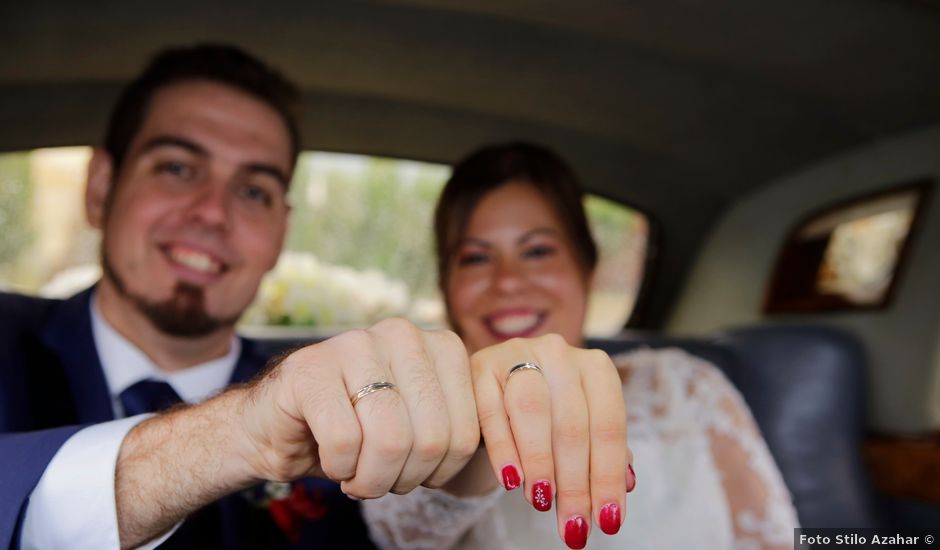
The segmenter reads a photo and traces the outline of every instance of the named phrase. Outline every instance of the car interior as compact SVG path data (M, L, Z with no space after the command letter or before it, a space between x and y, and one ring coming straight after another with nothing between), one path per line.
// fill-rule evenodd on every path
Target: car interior
M301 85L303 150L437 165L425 177L443 183L449 166L481 144L523 140L548 145L569 160L591 194L643 216L645 234L634 293L612 330L590 334L589 344L614 353L638 347L679 347L720 367L750 407L791 492L801 525L808 527L940 526L940 192L940 4L934 0L812 2L807 0L634 2L534 0L388 0L197 3L177 1L91 4L41 0L4 6L0 20L0 156L99 144L110 107L120 89L154 51L166 46L207 42L234 43L272 63ZM271 354L330 335L336 326L306 326L251 332ZM22 197L0 187L0 202L16 197L55 217L54 190ZM18 257L0 242L0 263ZM336 193L324 193L315 200L336 205Z

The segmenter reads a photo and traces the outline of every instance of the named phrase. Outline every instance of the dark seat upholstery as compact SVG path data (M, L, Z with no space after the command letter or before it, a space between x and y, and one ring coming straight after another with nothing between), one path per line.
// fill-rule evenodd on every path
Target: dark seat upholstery
M802 525L808 527L875 527L884 525L861 458L861 439L864 428L864 387L866 360L860 344L847 333L828 327L801 325L769 325L732 329L710 339L678 339L656 334L627 333L622 341L593 340L588 343L614 353L642 346L654 348L678 347L714 363L740 391L751 409L790 490Z
M641 347L677 347L714 363L740 391L749 405L790 490L801 524L806 527L875 527L884 525L861 459L861 438L864 427L864 387L866 360L860 344L850 335L832 328L802 325L738 327L711 338L674 338L655 333L629 332L616 339L590 340L586 344L614 354ZM268 340L261 345L272 353L305 343L297 339Z
M729 347L738 358L740 369L735 382L750 406L789 487L803 525L809 527L871 527L883 525L871 485L861 459L861 440L864 429L865 384L867 363L863 349L856 339L843 331L821 326L790 325L786 326L761 326L733 329L718 337L717 342Z

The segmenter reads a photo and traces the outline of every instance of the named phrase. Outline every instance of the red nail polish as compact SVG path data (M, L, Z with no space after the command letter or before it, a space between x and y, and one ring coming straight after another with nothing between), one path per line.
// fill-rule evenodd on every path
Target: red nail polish
M502 474L503 484L506 490L512 490L518 488L521 482L521 479L515 466L511 465L507 465L502 470Z
M637 481L636 475L634 470L632 464L628 465L629 474L627 480L626 492L629 493L633 491L636 487Z
M586 522L582 516L578 515L573 517L566 522L565 529L565 541L569 548L574 549L583 549L586 545L588 527Z
M608 503L601 508L599 516L599 524L602 531L607 534L612 535L617 533L621 525L621 516L619 507L617 503Z
M544 512L550 510L552 506L552 501L553 497L551 485L547 480L542 480L533 484L532 489L532 499L533 505L536 510Z

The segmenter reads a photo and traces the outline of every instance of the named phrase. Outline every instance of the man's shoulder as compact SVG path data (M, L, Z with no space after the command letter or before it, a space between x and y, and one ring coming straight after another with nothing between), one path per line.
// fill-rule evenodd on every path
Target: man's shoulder
M37 327L48 315L54 308L62 302L61 300L0 291L0 329L9 330L15 327Z
M0 291L0 307L7 308L7 307L16 308L30 308L39 307L55 304L62 301L59 299L42 297L5 291Z

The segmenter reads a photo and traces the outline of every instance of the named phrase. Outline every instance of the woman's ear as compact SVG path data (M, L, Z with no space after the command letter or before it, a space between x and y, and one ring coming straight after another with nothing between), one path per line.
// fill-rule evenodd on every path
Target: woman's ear
M111 157L107 152L100 148L95 148L88 166L85 199L86 217L90 225L97 229L102 229L105 221L108 200L112 188L113 176L113 165Z

